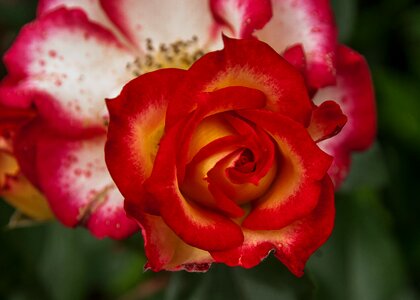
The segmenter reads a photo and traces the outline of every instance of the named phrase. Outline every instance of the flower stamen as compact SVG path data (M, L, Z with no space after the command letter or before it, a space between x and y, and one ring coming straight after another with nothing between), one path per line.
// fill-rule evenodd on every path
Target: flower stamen
M161 43L157 48L154 44L151 38L146 39L146 53L142 58L138 57L132 62L127 64L127 68L134 76L138 76L142 74L164 68L176 68L187 69L198 59L205 54L205 51L198 46L198 37L194 36L188 40L178 40L169 44Z

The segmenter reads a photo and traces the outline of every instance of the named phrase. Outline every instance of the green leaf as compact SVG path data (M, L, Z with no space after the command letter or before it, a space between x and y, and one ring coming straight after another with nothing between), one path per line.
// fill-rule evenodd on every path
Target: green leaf
M312 257L309 264L309 268L318 288L317 293L317 299L369 300L396 299L407 292L407 281L405 268L396 242L391 233L390 226L390 218L380 202L379 194L369 189L359 189L358 191L337 200L337 209L336 226L331 238L318 254Z

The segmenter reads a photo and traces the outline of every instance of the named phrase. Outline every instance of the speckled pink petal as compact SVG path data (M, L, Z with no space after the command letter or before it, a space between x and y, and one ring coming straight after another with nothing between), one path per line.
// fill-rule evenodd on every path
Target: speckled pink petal
M124 199L117 189L109 174L105 164L104 153L105 136L82 140L71 140L49 135L45 135L39 138L38 142L36 162L40 186L50 204L51 208L56 216L64 225L72 227L85 224L96 237L101 238L106 236L118 239L126 237L138 229L137 225L126 216L123 206Z
M4 80L0 86L0 102L7 106L18 107L26 107L35 105L44 119L63 134L72 136L86 132L104 132L107 119L107 113L104 99L116 95L120 89L133 75L127 71L126 64L134 59L131 53L120 43L116 39L111 32L96 24L90 22L81 10L69 10L61 8L38 19L27 25L22 29L13 45L5 55L4 60L9 73L8 78Z
M337 39L336 29L330 5L328 0L272 0L273 18L265 25L263 29L256 32L256 36L261 40L266 42L278 52L282 53L288 48L302 43L306 58L308 83L313 88L317 88L335 83L335 55Z
M320 89L313 99L314 103L318 105L326 100L334 100L339 104L343 112L347 117L347 123L338 135L320 142L319 145L323 150L333 156L334 160L329 172L337 188L347 175L349 169L351 152L364 150L368 148L373 141L376 134L376 111L374 97L373 87L368 66L366 62L362 56L356 52L344 46L340 46L338 51L337 80L337 85Z
M260 29L269 21L272 16L271 4L269 0L261 0L257 1L249 0L210 0L210 5L213 13L218 21L226 27L224 32L230 36L236 38L246 38L251 36L255 29Z
M139 49L146 50L147 43L147 39L151 39L154 46L159 48L162 43L166 45L180 40L185 41L190 40L195 36L198 40L198 45L203 48L212 47L217 40L222 47L221 40L220 30L212 15L208 1L200 0L186 0L182 1L176 0L161 0L157 1L143 0L101 0L101 4L109 17L135 46Z

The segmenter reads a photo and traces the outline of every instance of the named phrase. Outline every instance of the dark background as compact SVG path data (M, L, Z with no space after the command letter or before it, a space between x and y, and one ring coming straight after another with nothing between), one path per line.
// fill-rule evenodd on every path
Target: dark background
M309 260L305 277L296 280L277 260L269 259L252 270L215 266L206 274L170 273L166 272L154 273L141 271L145 261L140 235L121 242L93 239L84 229L68 230L55 222L11 230L6 227L13 209L0 200L0 299L20 300L29 299L124 299L278 299L409 300L420 299L420 199L419 195L420 173L420 5L413 0L334 0L333 3L340 32L340 40L365 55L370 65L376 89L379 131L377 141L370 151L355 156L351 176L336 197L337 209L336 227L330 240ZM0 0L0 53L4 52L11 44L21 26L35 17L36 0ZM4 65L0 65L0 78L5 75Z

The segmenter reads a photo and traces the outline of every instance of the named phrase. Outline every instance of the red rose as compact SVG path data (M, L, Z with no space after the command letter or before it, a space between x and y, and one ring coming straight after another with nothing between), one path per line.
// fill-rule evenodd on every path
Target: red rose
M205 55L191 66L190 70L164 69L142 75L127 84L119 97L107 102L110 115L106 159L110 173L124 197L126 211L141 225L149 261L147 266L153 270L206 270L212 262L222 262L232 266L254 267L274 249L276 257L298 276L302 275L305 261L329 236L333 227L334 211L333 197L334 187L327 172L333 159L317 146L317 142L337 134L345 124L346 118L336 103L329 100L316 107L309 97L305 82L298 70L287 62L266 44L255 40L235 40L224 38L225 48Z

